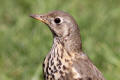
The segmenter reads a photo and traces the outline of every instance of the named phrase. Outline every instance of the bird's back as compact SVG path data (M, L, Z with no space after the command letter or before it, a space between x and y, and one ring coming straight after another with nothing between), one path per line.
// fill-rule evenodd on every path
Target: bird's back
M74 61L73 62L72 68L74 72L75 70L78 74L78 76L75 75L74 77L79 78L76 80L105 80L103 76L100 71L96 68L87 56L83 53L81 54L77 54Z

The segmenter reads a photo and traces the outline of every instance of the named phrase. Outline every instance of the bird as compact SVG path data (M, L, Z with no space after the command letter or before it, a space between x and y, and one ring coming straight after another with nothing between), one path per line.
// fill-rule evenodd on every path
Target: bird
M44 79L47 80L105 80L104 76L103 75L92 62L86 54L82 49L82 45L80 33L80 30L77 23L73 17L68 13L60 10L54 10L56 11L51 11L47 13L43 14L34 14L30 15L31 17L40 21L46 24L49 28L52 33L53 37L53 43L50 51L45 58L44 62L43 63L43 69Z

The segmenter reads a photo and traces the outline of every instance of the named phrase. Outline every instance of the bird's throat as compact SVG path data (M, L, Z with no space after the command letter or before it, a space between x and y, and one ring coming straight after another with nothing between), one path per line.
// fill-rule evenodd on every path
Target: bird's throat
M69 37L65 37L61 38L55 37L54 40L53 45L57 44L55 43L61 44L64 49L68 52L71 53L71 52L76 53L78 53L82 51L82 46L80 38L80 36L76 37L78 36L71 37L70 35Z

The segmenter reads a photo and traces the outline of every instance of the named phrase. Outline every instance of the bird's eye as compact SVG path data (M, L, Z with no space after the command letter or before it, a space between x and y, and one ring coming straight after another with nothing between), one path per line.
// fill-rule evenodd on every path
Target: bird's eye
M59 23L61 22L60 18L56 18L55 17L54 22L58 24Z

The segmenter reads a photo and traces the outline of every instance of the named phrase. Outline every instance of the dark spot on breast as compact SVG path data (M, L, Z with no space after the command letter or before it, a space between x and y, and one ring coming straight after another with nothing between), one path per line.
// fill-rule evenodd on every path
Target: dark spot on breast
M71 57L71 55L67 50L67 54Z
M45 67L45 64L43 62L43 67Z
M48 66L47 65L46 72L48 74L49 74L48 70Z
M54 67L54 73L58 72L57 71L57 69L55 65Z
M65 80L66 80L63 75L61 75L60 79Z
M51 56L51 54L48 58L48 62L50 60Z
M64 48L64 43L62 41L61 43Z
M53 58L51 60L51 66L54 65Z
M45 80L46 77L45 72L43 76Z
M63 57L64 49L62 47L61 50L61 60Z
M54 66L54 70L56 70L56 66Z
M60 56L57 48L57 52L58 58Z
M65 62L69 62L69 60L67 59L65 59Z
M54 80L55 77L53 73L52 77Z
M48 76L45 77L48 79Z
M58 66L62 65L61 60L60 62L59 58L57 58L58 63L57 66Z
M50 70L51 70L50 66L49 69Z
M63 71L60 70L59 73L62 74L63 74Z
M53 70L51 70L51 73L53 73Z
M92 78L88 77L88 79L86 80L92 80Z
M57 67L60 69L61 69L61 66Z
M52 78L49 79L52 80Z
M63 65L63 69L66 70L67 69L65 65Z

